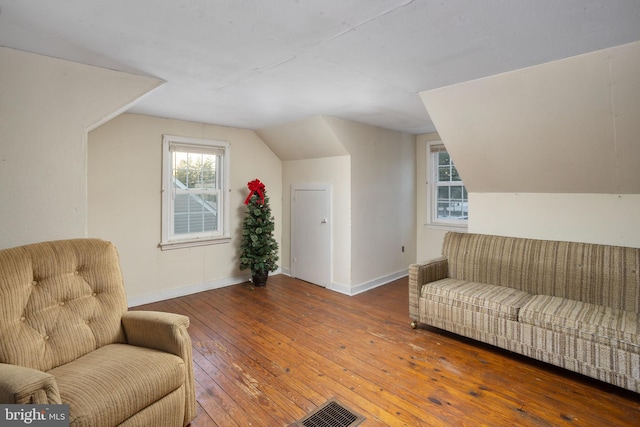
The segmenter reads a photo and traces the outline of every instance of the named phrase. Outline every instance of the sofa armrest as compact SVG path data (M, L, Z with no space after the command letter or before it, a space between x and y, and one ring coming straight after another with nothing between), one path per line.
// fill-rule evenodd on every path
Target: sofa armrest
M422 286L428 283L446 278L448 275L448 261L446 257L440 257L423 263L413 264L409 267L409 310L410 318L416 323L419 319L419 299Z
M10 364L0 363L0 403L5 404L62 404L55 378L48 373L25 367Z
M194 377L191 339L187 330L190 323L189 317L179 314L154 311L128 311L122 315L122 322L128 344L150 348L174 354L180 357L184 360L186 372L186 392L185 425L189 423L196 415L195 381Z

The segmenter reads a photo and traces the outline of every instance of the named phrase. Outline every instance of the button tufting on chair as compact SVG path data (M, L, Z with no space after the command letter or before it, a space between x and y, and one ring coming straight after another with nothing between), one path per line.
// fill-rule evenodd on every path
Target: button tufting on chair
M0 390L8 390L6 371L21 372L15 378L20 388L29 402L41 404L65 403L69 405L70 425L117 425L128 422L133 425L187 426L196 415L196 406L191 343L188 332L189 318L178 314L127 310L127 301L116 249L111 243L96 239L73 239L47 242L0 250L1 293L0 312ZM0 403L15 403L7 393L0 392ZM40 376L33 376L33 370L41 372ZM48 381L41 380L46 373Z

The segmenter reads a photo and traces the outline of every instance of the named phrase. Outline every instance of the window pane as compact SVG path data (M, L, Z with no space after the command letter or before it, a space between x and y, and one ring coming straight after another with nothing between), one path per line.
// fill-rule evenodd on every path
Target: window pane
M468 215L468 204L464 202L446 201L448 202L440 201L438 204L438 213L437 217L440 219L467 219Z
M448 186L444 185L437 188L437 218L442 219L467 219L468 215L468 202L466 190L463 186Z
M462 207L460 203L453 203L450 207L450 215L452 218L459 219L463 216Z
M451 199L454 199L459 201L462 200L463 196L463 187L459 186L451 186L450 189Z
M188 168L187 183L186 181L187 188L197 188L200 181L200 172L202 161L202 155L197 153L188 153Z
M173 152L173 172L174 180L173 184L174 188L186 188L187 184L188 171L187 162L187 153L179 152Z
M450 197L451 199L450 190L450 186L438 186L437 201L437 218L449 218L450 202Z
M451 181L460 182L461 180L460 176L456 168L452 164Z
M449 154L446 152L439 152L437 153L438 157L438 165L442 166L447 165L447 166L451 163Z
M443 166L445 167L440 166L438 169L438 181L441 182L449 182L451 179L451 170L449 166Z
M447 202L441 202L439 201L437 205L437 215L438 219L449 218L449 203Z
M217 211L218 199L218 194L208 194L203 196L204 205L203 214L203 223L204 231L218 231Z
M185 234L217 231L217 195L207 194L179 194L175 196L174 207L174 234Z
M188 204L188 200L190 196L185 194L176 195L174 201L174 234L185 234L189 232Z
M202 188L211 189L216 188L217 182L216 177L216 173L217 155L212 155L207 154L203 156L203 160L201 172L201 184Z
M218 156L209 154L177 152L174 155L174 162L173 175L175 179L173 184L175 188L195 188L216 189L218 184L217 171Z
M450 188L447 186L441 186L439 187L438 188L438 201L447 201L450 197Z
M460 176L447 151L438 151L445 147L438 147L438 149L432 151L432 161L435 160L433 164L436 169L436 179L432 184L431 190L432 198L435 193L435 219L452 220L468 220L468 195Z

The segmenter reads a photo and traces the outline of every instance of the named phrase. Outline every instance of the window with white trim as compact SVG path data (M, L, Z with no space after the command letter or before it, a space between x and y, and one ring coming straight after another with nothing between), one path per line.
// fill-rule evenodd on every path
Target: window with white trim
M163 178L162 201L162 249L169 249L226 242L230 240L228 221L229 217L229 180L230 148L228 142L164 135L163 140Z
M428 222L430 225L450 227L466 227L468 220L468 193L454 164L444 145L440 143L431 143L428 152L430 164L429 197L430 205Z

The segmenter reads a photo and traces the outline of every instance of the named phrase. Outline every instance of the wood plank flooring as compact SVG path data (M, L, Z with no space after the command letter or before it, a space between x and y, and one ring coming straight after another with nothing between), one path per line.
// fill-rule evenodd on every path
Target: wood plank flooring
M254 289L249 283L237 285L141 306L133 309L169 311L188 315L192 321L189 330L192 339L198 413L191 426L289 426L332 397L366 418L363 426L640 426L640 395L510 353L431 328L410 329L408 313L408 285L406 277L352 298L281 274L269 278L267 287Z

